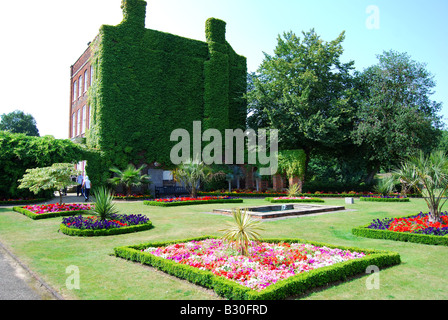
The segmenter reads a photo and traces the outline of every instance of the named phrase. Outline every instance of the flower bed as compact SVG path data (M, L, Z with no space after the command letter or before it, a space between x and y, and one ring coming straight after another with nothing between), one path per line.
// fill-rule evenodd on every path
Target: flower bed
M200 197L195 198L189 197L183 197L162 199L158 199L146 200L143 202L145 205L156 206L160 206L167 207L172 206L195 205L199 204L220 203L242 203L243 201L242 199L230 197L231 196L206 196Z
M321 203L325 202L324 200L317 198L307 197L301 196L303 197L276 197L272 198L272 197L265 198L266 201L270 201L272 203L307 203L312 202L316 203Z
M142 200L149 199L153 196L150 194L145 194L147 195L141 194L133 194L128 196L124 194L115 194L114 196L114 200L127 200L125 201L134 200Z
M35 203L42 202L48 199L43 198L36 198L38 199L32 198L19 198L15 199L4 199L0 200L0 205L14 205L18 204Z
M368 201L387 202L409 202L410 200L409 198L404 196L398 195L366 195L360 197L360 201Z
M441 215L443 222L441 223L433 223L428 221L429 215L430 214L421 212L417 215L395 218L376 219L371 223L365 226L352 229L352 233L356 235L371 238L379 238L400 241L406 241L426 244L439 245L448 245L448 213L446 212Z
M64 218L60 227L60 231L65 234L73 236L97 236L121 234L135 232L145 230L152 228L152 223L146 216L142 215L113 214L109 219L101 220L94 216L83 217L82 215Z
M344 279L348 276L364 273L368 266L375 265L380 268L400 263L400 256L396 253L374 250L367 250L356 248L339 247L297 239L266 239L259 243L254 243L250 249L247 257L239 255L233 245L228 245L220 239L207 236L199 238L168 242L150 243L126 247L120 247L113 249L116 256L136 261L156 267L163 271L187 280L199 285L214 289L216 293L228 299L251 300L285 299L289 296L302 293L309 289L336 281Z
M35 205L29 205L21 207L14 207L13 210L17 212L21 213L35 220L40 219L50 218L62 216L66 216L78 214L87 213L93 209L93 205L89 204L63 204L55 203L57 204Z
M202 192L198 192L198 195L203 196L228 196L251 197L278 197L287 196L287 192L265 192L249 191L245 190L243 191L237 190L230 192L222 191ZM375 194L371 192L354 192L354 191L338 193L339 192L323 192L317 191L313 193L309 192L300 194L300 196L317 197L332 197L336 198L349 197L377 196L380 194ZM409 197L421 198L421 195L415 194L410 194Z

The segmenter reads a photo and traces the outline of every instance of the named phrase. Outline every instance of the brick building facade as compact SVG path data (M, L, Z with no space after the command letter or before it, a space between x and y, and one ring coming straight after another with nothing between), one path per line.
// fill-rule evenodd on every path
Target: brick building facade
M90 128L90 108L87 97L87 91L92 82L92 76L93 70L90 63L91 50L89 44L88 47L75 63L75 64L70 67L70 101L69 124L69 138L73 140L85 136L86 129Z

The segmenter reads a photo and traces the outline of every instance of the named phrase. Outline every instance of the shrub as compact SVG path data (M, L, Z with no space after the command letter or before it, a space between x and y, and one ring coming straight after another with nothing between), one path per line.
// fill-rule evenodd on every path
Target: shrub
M256 291L225 278L217 276L210 272L164 259L142 251L150 247L160 247L183 242L197 241L213 237L209 236L189 239L174 241L146 243L132 246L117 247L113 250L117 257L150 265L170 274L204 287L213 289L217 294L227 299L244 300L276 300L303 293L307 290L345 279L350 276L365 273L368 266L373 265L383 268L401 263L400 255L394 252L338 246L338 249L362 252L366 253L364 257L313 270L299 274L278 282L261 291ZM327 244L311 242L300 239L264 239L263 242L275 242L290 243L294 242L307 243L318 246L325 246L329 248L336 248L335 246Z

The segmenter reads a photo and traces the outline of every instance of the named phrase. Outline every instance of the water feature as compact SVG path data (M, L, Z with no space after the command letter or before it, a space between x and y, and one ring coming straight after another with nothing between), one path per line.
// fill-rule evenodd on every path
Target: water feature
M238 209L242 210L246 210L249 215L254 218L263 219L267 219L278 218L288 216L297 216L311 214L322 213L336 211L345 210L345 206L336 206L320 205L312 204L290 203L292 204L273 205L269 205L249 207L239 207ZM221 214L230 215L232 214L232 209L214 209L212 213L217 213Z

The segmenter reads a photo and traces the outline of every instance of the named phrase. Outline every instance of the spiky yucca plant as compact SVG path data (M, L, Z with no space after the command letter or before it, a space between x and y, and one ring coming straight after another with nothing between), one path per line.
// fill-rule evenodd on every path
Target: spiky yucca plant
M232 215L234 219L232 222L228 222L229 226L228 228L219 231L224 232L223 239L228 241L235 242L239 249L240 254L247 256L249 249L249 245L251 241L259 241L261 238L257 231L265 230L260 226L261 222L256 220L255 220L248 214L246 208L243 212L240 208L232 210Z
M300 186L297 184L291 184L287 191L288 195L288 197L295 197L299 195L300 193Z
M99 187L95 189L94 188L93 192L95 200L94 207L94 211L97 215L100 220L104 220L108 218L113 214L119 213L117 212L119 211L115 208L115 204L113 202L114 197L112 193L105 187Z

